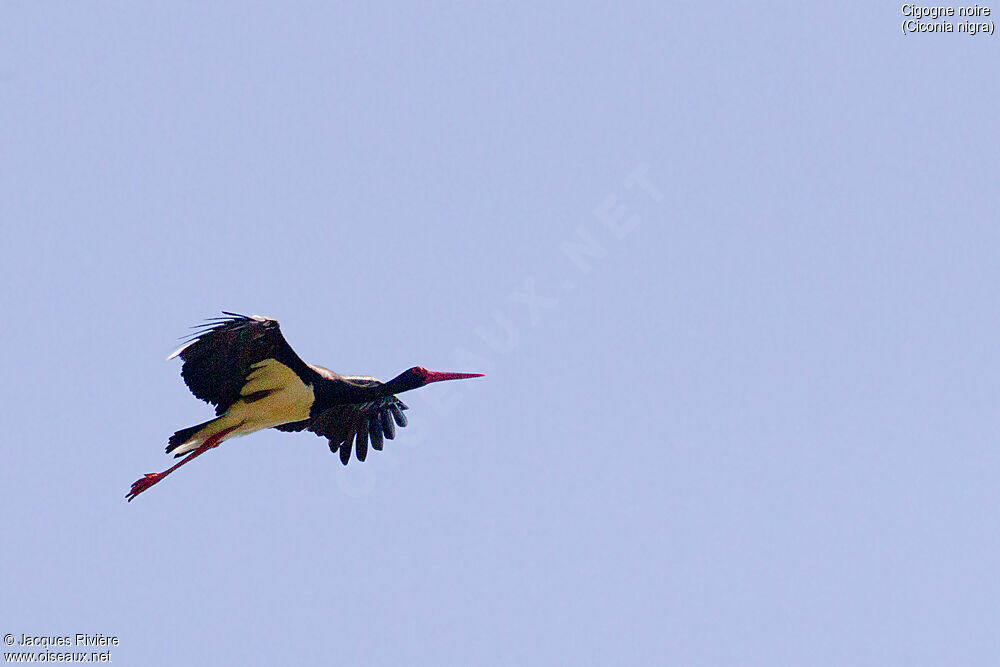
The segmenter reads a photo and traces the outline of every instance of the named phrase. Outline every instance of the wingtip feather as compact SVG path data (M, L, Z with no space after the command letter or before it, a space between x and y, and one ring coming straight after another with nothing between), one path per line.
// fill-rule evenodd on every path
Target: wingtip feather
M187 342L177 349L166 358L167 361L171 360L177 357L188 347L196 341L191 341Z

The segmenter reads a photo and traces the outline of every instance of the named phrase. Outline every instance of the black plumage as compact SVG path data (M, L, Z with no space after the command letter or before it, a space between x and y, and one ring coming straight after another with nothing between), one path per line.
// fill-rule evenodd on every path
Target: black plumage
M189 341L168 358L179 356L183 362L181 373L183 380L194 396L216 406L216 414L221 415L238 399L254 364L272 359L288 367L306 382L314 382L319 376L292 349L281 334L279 323L274 320L225 312L226 318L215 318L190 337Z

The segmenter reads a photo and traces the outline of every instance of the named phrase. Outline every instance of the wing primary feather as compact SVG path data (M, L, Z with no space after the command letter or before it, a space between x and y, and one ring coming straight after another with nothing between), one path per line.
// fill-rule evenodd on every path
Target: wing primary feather
M377 416L373 416L368 420L369 434L373 448L378 451L382 451L384 441L382 428L380 420Z
M350 460L351 452L351 446L354 435L354 431L349 429L346 437L339 450L340 459L342 464L346 466Z
M390 405L389 409L393 418L398 426L403 427L407 426L407 419L405 415L402 411L399 406L395 405Z
M367 456L368 448L368 420L361 419L358 428L356 442L356 455L359 462L364 462Z
M387 411L382 411L379 415L385 437L391 440L395 438L395 428L392 420Z

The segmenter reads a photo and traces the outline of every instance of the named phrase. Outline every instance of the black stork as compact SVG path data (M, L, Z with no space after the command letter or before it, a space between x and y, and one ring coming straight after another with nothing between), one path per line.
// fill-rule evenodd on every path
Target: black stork
M126 496L128 502L178 468L226 440L271 427L284 431L309 431L328 439L331 452L338 452L344 466L349 462L353 443L358 461L366 460L369 438L373 449L382 450L384 439L395 438L395 425L406 426L405 405L396 395L434 382L477 377L483 374L431 372L419 366L411 368L385 383L368 376L346 376L302 361L282 336L278 322L268 318L223 312L224 317L210 319L167 359L179 356L183 362L181 375L194 396L216 406L216 418L176 432L169 439L166 451L184 459L163 472L147 474L135 482Z

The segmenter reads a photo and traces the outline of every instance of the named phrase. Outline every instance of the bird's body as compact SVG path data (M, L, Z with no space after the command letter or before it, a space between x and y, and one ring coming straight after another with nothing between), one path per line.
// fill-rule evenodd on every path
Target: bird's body
M126 497L130 500L184 463L226 440L269 428L290 431L308 430L328 439L331 451L339 452L341 461L347 465L353 444L360 462L366 459L369 441L376 450L382 449L384 438L394 439L395 425L406 426L405 405L394 395L432 382L481 376L467 373L436 373L414 366L387 383L365 376L344 376L302 361L283 338L277 321L262 317L224 313L225 317L214 320L168 358L180 357L183 361L182 378L195 396L216 406L216 417L204 423L177 431L169 440L166 452L188 457L163 473L151 473L136 482Z

